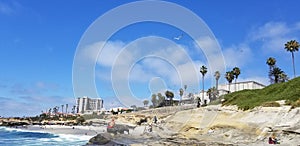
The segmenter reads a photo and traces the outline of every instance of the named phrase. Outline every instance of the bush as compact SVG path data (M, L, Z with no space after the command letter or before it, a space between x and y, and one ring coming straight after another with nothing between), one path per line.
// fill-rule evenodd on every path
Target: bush
M278 102L272 101L270 102L266 102L261 105L261 106L266 107L280 107L280 104Z
M77 116L76 122L82 125L85 121L84 117L80 116L78 118Z
M300 97L298 100L292 103L292 108L299 107L300 107Z
M286 100L285 103L285 105L292 105L293 102L290 100Z

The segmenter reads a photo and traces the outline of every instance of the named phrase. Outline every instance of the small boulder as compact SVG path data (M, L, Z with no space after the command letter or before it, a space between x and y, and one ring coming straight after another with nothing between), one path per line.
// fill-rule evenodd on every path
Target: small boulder
M110 139L106 137L101 134L99 134L90 139L88 143L86 144L89 145L104 145L110 142L111 140Z

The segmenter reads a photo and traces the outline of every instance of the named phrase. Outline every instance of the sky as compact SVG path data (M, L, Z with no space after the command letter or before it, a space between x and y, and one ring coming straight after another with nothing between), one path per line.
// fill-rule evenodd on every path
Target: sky
M103 99L105 108L120 106L128 106L140 103L146 99L150 100L151 94L170 90L175 93L175 98L179 98L179 89L186 85L188 87L186 92L199 93L202 87L201 83L202 79L199 70L200 66L204 65L208 67L208 72L205 77L205 90L215 85L213 74L218 69L221 73L220 84L225 84L224 73L236 66L242 70L237 81L246 81L253 80L268 85L268 67L265 60L270 57L276 58L278 66L292 79L293 75L291 53L284 50L284 44L290 40L300 40L300 18L297 13L300 2L296 0L264 0L240 1L236 0L220 1L215 0L207 1L197 0L183 1L162 1L94 0L85 1L33 0L28 1L14 0L0 0L0 99L0 116L33 116L54 107L68 104L71 108L75 103L75 99L80 96L99 97ZM296 76L300 73L299 63L300 59L299 52L295 52ZM139 19L138 22L124 22L132 19ZM146 3L157 2L158 5L150 5ZM167 9L159 7L165 4ZM191 15L184 16L183 11ZM152 8L149 14L147 7ZM195 26L193 22L200 22ZM102 39L107 35L108 39ZM171 20L169 24L166 20ZM116 27L119 23L121 27Z

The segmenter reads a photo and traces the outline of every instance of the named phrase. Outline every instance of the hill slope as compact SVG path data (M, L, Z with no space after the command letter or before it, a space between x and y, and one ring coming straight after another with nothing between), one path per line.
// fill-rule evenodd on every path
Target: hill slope
M274 104L274 101L282 100L286 100L286 104L292 105L293 107L298 106L300 106L300 77L294 79L284 83L273 84L266 87L262 89L250 90L246 90L235 92L228 94L224 97L225 101L222 105L236 105L241 109L246 110L251 109L257 106L260 106L272 103Z

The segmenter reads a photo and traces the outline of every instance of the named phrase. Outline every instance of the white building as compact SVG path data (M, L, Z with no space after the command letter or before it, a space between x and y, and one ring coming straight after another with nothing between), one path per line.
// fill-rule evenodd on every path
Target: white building
M219 96L234 92L243 90L247 89L250 90L257 89L261 89L265 87L266 86L262 84L254 81L246 81L244 82L231 83L230 86L230 91L229 89L229 85L227 84L220 85L218 86L218 90ZM201 100L201 104L204 104L204 100L206 100L207 104L210 102L209 96L207 93L207 91L204 91L204 97L202 91L200 91L200 93L193 94L190 96L184 96L182 99L183 103L195 103L197 97L198 99L198 96Z
M209 96L208 96L206 91L204 91L204 99L203 96L203 92L201 91L200 93L190 94L186 96L184 96L182 97L182 101L180 101L184 104L193 104L197 102L197 98L200 98L201 102L201 104L204 104L204 100L206 100L207 104L210 102Z
M201 90L200 93L196 94L194 94L194 97L195 99L199 97L201 101L201 104L204 104L204 100L206 100L207 105L210 101L209 97L207 93L207 91L202 92Z
M100 112L103 107L103 100L100 98L93 99L86 96L82 97L81 97L77 99L77 113L86 114L91 114L95 112Z
M243 90L247 89L251 90L256 89L261 89L265 87L266 86L262 84L254 81L247 81L243 82L231 83L230 86L227 84L220 85L218 86L219 94L219 95L223 95L229 93Z

